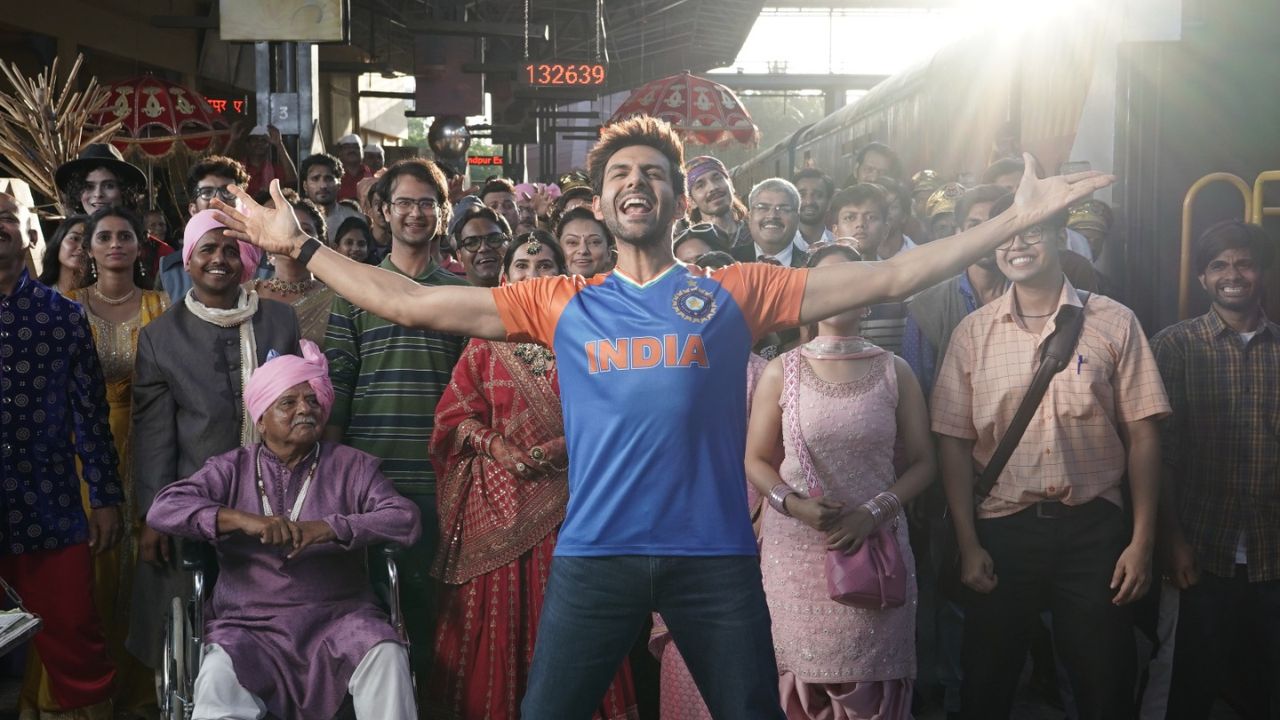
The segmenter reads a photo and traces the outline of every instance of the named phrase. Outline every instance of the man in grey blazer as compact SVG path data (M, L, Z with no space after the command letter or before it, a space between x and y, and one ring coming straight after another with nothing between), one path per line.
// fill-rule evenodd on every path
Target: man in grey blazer
M252 370L276 354L298 354L300 333L294 309L240 288L254 274L261 253L251 246L222 236L222 225L207 210L195 214L184 231L183 260L192 281L192 291L139 333L133 390L133 474L138 518L144 518L160 488L196 472L208 458L257 441L253 423L244 422L243 385ZM173 596L188 594L189 577L179 569L177 553L170 539L144 526L139 546L139 559L132 594L128 650L153 669L160 666L165 609Z

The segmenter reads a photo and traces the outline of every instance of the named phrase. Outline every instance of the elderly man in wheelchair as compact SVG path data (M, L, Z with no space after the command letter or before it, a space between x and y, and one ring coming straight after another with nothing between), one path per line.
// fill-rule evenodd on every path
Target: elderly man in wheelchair
M218 554L219 574L202 628L191 628L205 640L194 685L194 709L174 713L197 720L235 718L325 719L334 717L348 693L357 719L407 719L417 717L405 643L376 602L367 577L364 548L380 543L411 545L421 533L418 508L399 494L379 470L379 459L352 448L318 440L334 396L325 359L313 343L303 340L303 357L288 355L271 358L253 373L244 391L245 408L262 440L208 460L201 470L159 492L147 516L147 523L161 533L211 543Z

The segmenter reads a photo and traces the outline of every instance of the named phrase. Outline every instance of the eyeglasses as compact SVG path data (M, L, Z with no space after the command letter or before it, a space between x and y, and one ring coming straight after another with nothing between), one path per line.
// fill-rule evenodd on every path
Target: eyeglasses
M416 206L423 214L430 214L436 212L439 206L439 201L434 198L425 198L416 200L407 198L400 198L392 201L391 204L395 213L399 215L408 215Z
M796 208L791 205L771 205L763 203L757 203L751 206L752 212L756 212L768 215L775 212L781 215L791 215L796 212Z
M234 194L228 189L228 186L206 186L196 188L195 194L201 199L206 201L210 201L216 196L220 198L226 203L231 204L235 202L236 198Z
M1021 239L1023 245L1029 247L1041 244L1050 233L1046 228L1037 225L1025 229L1021 231L1004 244L998 247L1001 251L1008 252L1013 249L1015 239Z
M470 252L476 252L480 247L482 243L487 247L491 249L497 249L506 245L510 241L511 237L501 232L497 232L484 235L479 235L464 237L459 240L459 247Z

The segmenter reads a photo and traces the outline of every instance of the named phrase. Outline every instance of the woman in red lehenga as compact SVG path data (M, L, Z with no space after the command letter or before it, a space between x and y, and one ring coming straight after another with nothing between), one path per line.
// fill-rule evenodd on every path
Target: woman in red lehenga
M430 451L437 471L441 545L431 573L443 581L432 666L424 692L424 714L433 718L476 720L516 720L525 690L557 532L567 507L567 459L554 354L539 345L472 340L455 367L451 383L438 403ZM548 233L536 231L518 237L508 248L503 262L505 282L565 273L564 253ZM624 665L603 698L595 717L605 720L637 718L630 668Z

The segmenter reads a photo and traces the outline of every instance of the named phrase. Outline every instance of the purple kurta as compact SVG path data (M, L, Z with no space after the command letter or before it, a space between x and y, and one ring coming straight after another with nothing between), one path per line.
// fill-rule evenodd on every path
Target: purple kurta
M255 455L260 445L241 448L211 458L193 476L167 486L157 495L147 515L147 523L161 533L214 542L221 570L209 606L205 642L217 643L231 656L239 683L264 701L272 714L281 718L331 718L338 710L355 667L376 643L399 640L384 613L375 603L365 568L365 553L354 551L376 543L414 544L421 532L418 508L398 493L378 469L379 459L344 445L322 442L320 462L298 519L326 521L337 535L337 541L309 547L293 560L285 561L286 548L267 547L241 533L217 536L217 511L221 506L260 515L263 509L255 481ZM261 461L264 484L275 515L288 514L312 463L312 455L301 460L292 471L262 445Z

